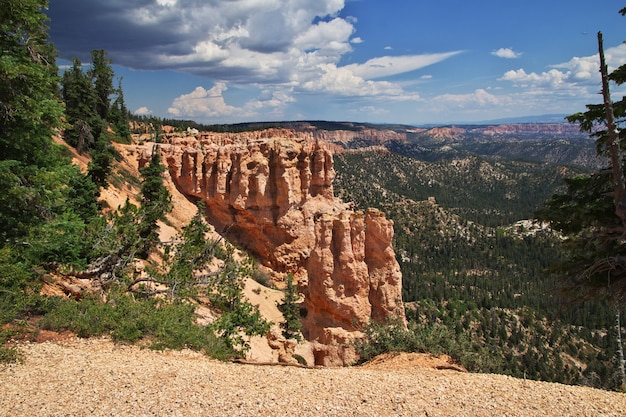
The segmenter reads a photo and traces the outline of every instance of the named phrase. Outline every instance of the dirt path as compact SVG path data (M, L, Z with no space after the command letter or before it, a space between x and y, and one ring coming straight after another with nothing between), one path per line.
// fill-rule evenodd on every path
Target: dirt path
M21 346L26 358L24 364L0 365L0 416L311 416L542 416L626 416L626 394L548 383L521 380L499 375L473 374L451 370L440 370L422 366L409 366L410 358L402 358L408 367L396 366L401 362L339 369L306 369L291 367L246 365L216 362L191 351L161 353L130 346L120 346L104 339L71 339L42 343L26 343Z

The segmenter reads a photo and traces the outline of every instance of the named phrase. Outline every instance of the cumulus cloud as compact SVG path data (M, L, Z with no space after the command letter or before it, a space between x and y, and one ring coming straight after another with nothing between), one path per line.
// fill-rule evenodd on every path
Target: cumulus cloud
M183 94L174 99L168 110L169 114L175 117L186 118L196 118L200 120L223 119L228 119L232 120L253 117L261 111L265 111L269 115L281 116L286 106L294 100L290 88L268 89L263 90L258 98L247 102L243 106L239 107L228 104L223 94L228 88L225 82L217 82L209 89L199 86L189 93Z
M546 91L577 92L590 89L596 89L600 81L599 68L599 59L597 55L582 57L575 57L568 61L563 63L552 65L548 71L540 72L528 72L522 68L515 70L509 70L498 80L502 81L508 81L517 87L535 89L545 89ZM609 70L616 68L621 65L626 63L626 45L622 44L616 47L608 48L605 53Z
M532 86L537 87L548 87L554 89L559 88L568 82L569 74L553 69L546 72L538 73L533 72L528 73L523 69L516 70L509 70L498 80L506 81L510 81L515 85L522 87L528 87Z
M152 110L145 106L144 106L137 108L134 112L134 114L141 116L149 115L152 114Z
M511 48L501 48L499 49L491 52L491 54L497 57L508 59L513 59L521 57L522 54L518 52L513 51Z
M342 55L351 50L350 38L354 31L354 19L336 17L344 6L344 0L252 0L199 2L195 0L144 0L131 2L90 0L79 2L51 2L49 13L51 20L51 35L64 57L69 59L75 56L87 61L91 49L105 49L116 64L137 69L174 69L222 80L246 80L251 83L270 80L281 82L288 80L298 61L307 54L314 52L328 62L338 62Z
M258 98L256 104L249 103L248 112L257 106L276 109L300 92L318 91L344 96L353 95L359 97L379 94L400 99L415 99L414 94L404 92L399 84L372 80L415 70L442 61L459 52L374 58L362 64L340 66L341 59L364 40L354 36L357 18L340 16L346 0L242 0L232 1L152 0L120 1L82 0L78 2L51 2L49 10L52 39L64 58L78 57L86 62L92 49L105 49L115 63L128 68L149 70L168 69L196 75L221 82L272 90L273 98ZM208 90L202 89L181 95L171 106L170 115L222 114L232 110L215 90L217 85ZM290 89L287 97L280 96L286 88Z
M552 66L553 68L566 69L568 75L572 81L583 81L590 80L596 83L599 78L599 59L597 55L583 57L573 57L570 61ZM607 48L605 51L605 58L610 71L626 63L626 44L621 44L616 47Z
M172 115L176 117L208 117L227 116L235 113L238 109L225 103L222 93L228 89L224 82L218 82L212 88L208 90L201 86L196 87L196 89L190 93L182 95L175 99L168 111Z
M367 80L356 74L349 66L339 67L333 64L325 64L319 66L323 73L320 77L304 83L301 87L309 91L331 93L344 96L374 96L392 98L398 100L416 100L420 97L416 94L407 93L397 84L385 81L375 81Z

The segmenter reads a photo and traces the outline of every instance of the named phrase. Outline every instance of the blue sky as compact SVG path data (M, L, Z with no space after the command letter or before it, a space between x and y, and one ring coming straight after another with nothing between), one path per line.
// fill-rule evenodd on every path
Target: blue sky
M231 123L251 121L324 120L411 124L467 122L545 114L568 114L584 110L584 104L600 102L596 32L603 31L608 64L612 69L626 62L626 19L617 12L626 4L605 0L526 0L522 1L482 0L475 2L451 0L107 0L51 0L48 11L51 40L59 51L61 67L75 56L88 64L91 49L105 49L113 62L117 77L122 77L127 106L136 113L171 118L191 119L204 123ZM626 94L626 90L613 86L614 97Z

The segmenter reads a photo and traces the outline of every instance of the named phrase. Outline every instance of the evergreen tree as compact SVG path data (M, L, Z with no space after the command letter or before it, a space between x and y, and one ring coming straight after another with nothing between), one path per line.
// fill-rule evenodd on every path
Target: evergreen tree
M617 128L617 124L626 117L626 98L613 104L607 96L604 104L587 105L587 111L568 116L568 121L579 123L581 130L595 137L599 156L605 157L610 156L611 166L588 176L579 176L566 181L567 189L565 194L553 196L537 216L542 220L549 221L554 228L565 234L568 238L564 243L568 256L565 262L553 267L564 279L564 288L580 300L598 296L607 296L619 301L626 295L626 218L624 218L624 205L619 194L623 194L624 174L622 168L623 156L620 149L626 145L626 131ZM609 77L619 85L626 82L626 65L623 65ZM601 33L599 35L601 58L603 59L601 40ZM617 121L607 122L608 114ZM608 84L604 95L608 96ZM615 188L621 181L622 186Z
M62 96L66 106L66 117L70 127L66 130L65 139L68 144L75 147L79 153L93 149L101 131L102 122L96 111L96 96L90 77L83 71L81 61L75 58L72 67L64 72L61 85L62 89Z
M6 243L7 239L23 236L31 225L43 222L57 209L51 205L56 203L45 195L51 192L46 176L39 174L44 170L53 170L55 166L65 163L51 140L56 128L60 127L63 108L58 95L58 80L54 49L48 42L46 17L41 10L48 6L46 0L7 0L0 9L0 93L0 190L0 246Z
M172 210L171 195L163 183L162 173L167 169L161 162L161 154L156 144L153 149L151 161L147 165L140 169L142 178L141 195L141 214L139 224L139 236L141 240L141 246L139 250L139 256L146 258L150 252L159 242L159 238L158 233L159 229L157 221L165 219L166 214Z
M49 150L52 144L50 138L54 128L59 127L63 108L57 93L58 77L55 62L56 52L48 42L46 17L41 11L48 6L46 0L6 0L0 10L0 47L3 51L0 55L0 158L4 161L12 160L28 164L45 164L49 157Z
M108 140L105 136L100 136L97 140L93 148L90 153L91 157L91 160L88 165L88 173L93 182L97 185L105 188L108 186L107 179L108 175L111 171L113 162L115 157L115 150Z
M293 338L299 341L303 340L300 331L301 331L302 325L300 321L300 315L298 285L293 283L293 275L289 274L286 279L286 284L285 293L283 298L283 302L279 305L279 309L283 314L284 321L280 323L283 336L287 339Z
M89 72L94 87L96 98L96 113L104 120L108 120L109 113L111 106L110 97L115 91L113 84L114 71L111 67L112 61L106 57L106 51L101 49L91 51L92 63L92 67Z
M117 91L117 96L111 108L109 115L109 121L114 127L120 142L125 143L130 143L131 138L130 133L128 116L130 115L125 103L121 80L120 78Z

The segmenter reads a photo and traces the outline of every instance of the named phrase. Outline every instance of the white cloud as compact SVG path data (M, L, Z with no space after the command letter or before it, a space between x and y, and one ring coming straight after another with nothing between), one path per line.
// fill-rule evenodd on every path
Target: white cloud
M554 89L559 88L568 82L569 74L553 69L539 74L534 72L528 73L523 69L516 70L509 70L498 80L506 81L510 81L515 85L521 87L548 87Z
M225 82L218 82L208 90L201 86L196 87L192 92L176 97L167 112L175 117L188 118L195 118L206 121L217 118L232 120L240 120L244 118L254 117L258 112L263 111L270 115L281 116L288 104L294 101L290 88L268 89L262 91L259 98L246 102L243 106L238 107L227 104L223 93L228 89Z
M352 112L357 113L365 113L371 115L385 115L390 113L390 111L389 110L385 108L381 108L373 106L363 106L356 110Z
M157 4L161 6L170 7L176 6L177 0L157 0Z
M74 32L106 33L114 36L99 38L97 47L105 49L116 64L133 69L169 69L221 81L208 90L203 87L181 95L170 105L169 114L194 118L196 114L210 117L240 111L244 114L253 114L258 108L280 110L300 93L320 92L347 97L379 96L396 100L416 100L418 95L404 90L402 85L378 79L416 70L452 57L460 52L434 54L378 57L365 62L341 67L339 63L357 45L364 42L361 37L355 36L357 18L340 16L347 0L244 0L230 1L164 0L121 1L81 0L81 4L94 12L78 22L70 22ZM268 91L239 108L227 104L219 87L228 85ZM64 1L55 5L57 19L71 15ZM71 51L78 46L72 45L61 49Z
M354 31L354 27L344 19L336 18L329 22L321 22L308 28L309 29L302 33L294 40L294 45L302 51L319 49L325 51L329 55L337 54L340 56L351 50L349 39Z
M355 75L367 79L386 77L416 70L442 61L460 53L459 51L445 53L416 55L394 56L386 56L371 59L362 64L352 64L342 67L350 71Z
M134 114L138 115L143 116L147 115L152 114L152 110L145 106L144 106L137 108L134 112Z
M583 57L573 57L570 61L560 64L552 65L553 68L568 69L568 75L572 81L583 82L589 80L595 83L599 80L599 59L598 55L594 55ZM621 44L616 47L612 47L605 50L605 58L610 71L626 63L626 44Z
M452 108L464 108L487 107L491 107L508 105L512 102L509 96L498 96L490 93L483 89L477 89L473 92L468 94L446 94L435 97L432 101L432 103Z
M595 55L583 57L574 57L569 61L551 66L550 70L539 73L535 72L527 72L523 68L508 71L498 80L511 82L516 87L532 90L536 93L552 94L557 93L585 96L589 96L597 90L600 81L599 68L599 57ZM606 59L610 70L626 63L626 45L622 44L616 47L608 48L605 52Z
M167 111L175 117L208 117L229 116L236 112L237 108L226 104L222 93L227 90L226 84L222 82L217 82L211 89L207 90L200 86L190 93L181 95L173 101L172 105Z
M400 100L416 100L420 97L416 94L407 93L397 84L385 81L376 81L366 80L353 72L349 66L339 67L333 64L325 64L318 67L324 72L320 77L304 83L302 86L305 90L317 92L323 92L346 96L364 97L367 96L378 96Z
M522 53L519 53L514 51L510 48L501 48L499 49L491 52L492 55L502 58L509 59L513 59L521 57Z

